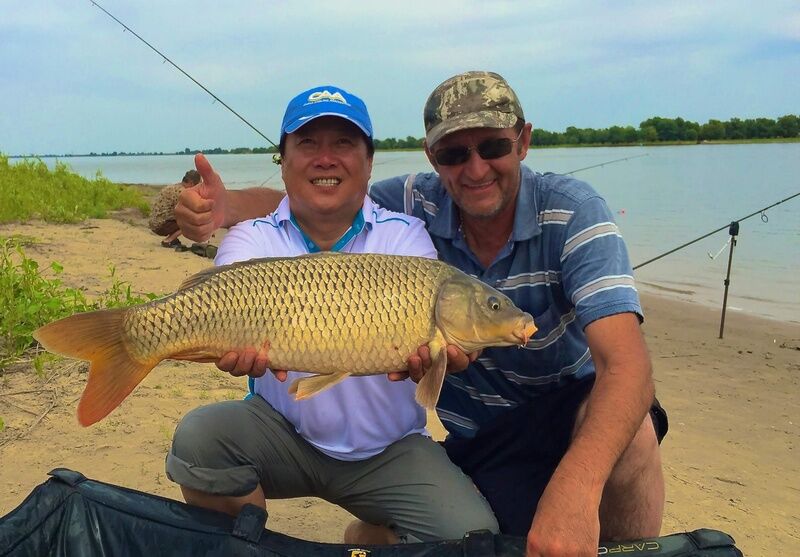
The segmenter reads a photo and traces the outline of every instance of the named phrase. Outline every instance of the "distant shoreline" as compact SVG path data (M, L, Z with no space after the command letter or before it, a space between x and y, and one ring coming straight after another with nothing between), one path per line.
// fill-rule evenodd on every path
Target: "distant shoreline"
M615 143L557 144L559 145L530 145L535 149L576 148L615 147L650 147L673 146L717 145L740 144L763 144L786 143L800 143L800 137L794 138L741 139L731 140L674 141ZM8 159L17 159L36 158L40 159L55 158L104 157L168 156L193 155L200 153L219 155L270 155L274 152L234 152L238 149L234 149L220 152L197 150L187 152L175 152L117 153L47 154L7 155ZM376 149L376 152L415 152L424 150L420 148L398 148L394 149Z

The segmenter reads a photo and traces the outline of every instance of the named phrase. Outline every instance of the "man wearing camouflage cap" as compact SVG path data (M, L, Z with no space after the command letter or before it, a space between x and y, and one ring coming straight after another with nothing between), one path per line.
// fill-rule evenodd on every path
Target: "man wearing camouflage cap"
M530 556L596 555L598 539L634 539L659 535L664 501L664 488L658 443L666 432L666 416L655 400L650 359L639 327L642 313L626 249L605 201L587 184L566 176L536 173L523 164L533 133L515 93L503 78L491 72L464 72L441 83L424 106L425 151L436 172L394 178L373 184L369 195L381 206L423 219L441 258L499 289L535 318L539 331L524 349L494 348L468 356L448 347L452 371L443 388L436 412L450 434L444 444L450 458L468 474L490 503L503 533L527 536ZM255 204L260 212L275 206L277 193L265 190L226 194L221 184L216 198L200 200L184 193L176 211L181 228L200 239L213 231L215 223L232 224L252 214ZM424 346L409 359L410 375L418 381L429 360ZM351 539L367 543L376 531L355 525L349 529ZM232 354L221 361L220 368L230 367L238 355Z

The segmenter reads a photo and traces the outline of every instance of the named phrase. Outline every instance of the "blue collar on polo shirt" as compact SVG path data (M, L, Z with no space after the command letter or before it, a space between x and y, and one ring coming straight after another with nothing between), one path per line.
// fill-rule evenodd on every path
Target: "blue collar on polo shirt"
M252 220L252 226L267 225L275 229L290 226L299 233L304 244L309 253L316 253L321 251L317 245L301 229L291 211L288 196L285 196L274 212L264 218ZM356 236L365 230L370 231L376 222L376 207L369 197L365 195L362 207L355 216L352 224L330 251L340 251ZM293 242L298 241L294 238Z
M340 251L350 240L361 232L365 225L365 220L363 214L363 206L357 213L351 225L348 229L331 248L330 251ZM320 247L304 232L296 220L294 215L290 213L290 221L301 234L305 243L309 253L316 253L322 251Z

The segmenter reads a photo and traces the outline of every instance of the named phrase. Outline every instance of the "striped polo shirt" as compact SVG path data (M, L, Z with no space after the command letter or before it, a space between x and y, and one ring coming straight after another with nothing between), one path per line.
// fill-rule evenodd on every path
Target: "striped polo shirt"
M488 268L484 268L470 250L461 229L459 212L436 173L417 174L413 179L398 177L374 183L369 194L378 204L391 210L405 212L424 221L441 259L503 292L519 307L533 316L538 330L525 347L489 348L462 373L448 375L436 411L450 434L456 437L473 437L479 428L504 412L573 381L595 373L584 330L589 322L626 311L643 316L626 247L606 203L588 184L567 176L536 173L522 164L520 187L513 230L508 242Z

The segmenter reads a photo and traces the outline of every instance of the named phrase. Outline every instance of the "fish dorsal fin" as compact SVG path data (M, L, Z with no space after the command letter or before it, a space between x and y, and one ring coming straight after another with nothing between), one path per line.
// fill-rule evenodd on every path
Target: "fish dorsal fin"
M183 281L176 291L182 291L193 287L201 283L218 274L234 269L245 266L286 260L336 257L344 256L344 254L336 252L317 252L319 253L307 254L291 257L273 257L257 258L214 267L210 267L190 276Z
M223 266L219 267L210 267L190 276L183 281L178 288L177 291L183 291L193 287L203 282L213 276L223 271L228 266Z

